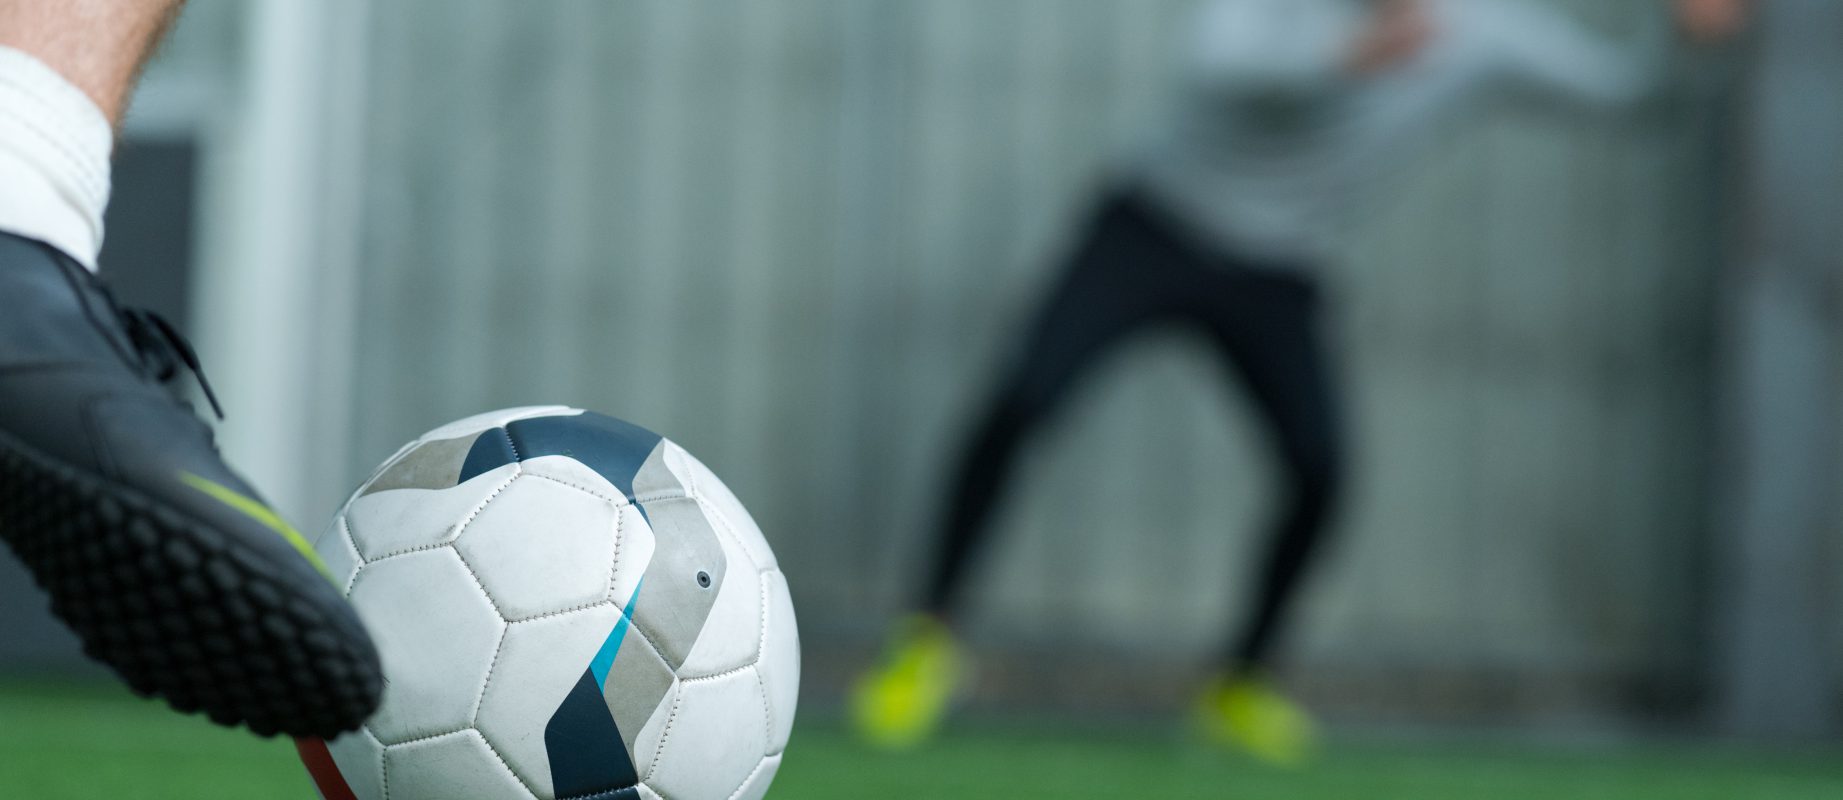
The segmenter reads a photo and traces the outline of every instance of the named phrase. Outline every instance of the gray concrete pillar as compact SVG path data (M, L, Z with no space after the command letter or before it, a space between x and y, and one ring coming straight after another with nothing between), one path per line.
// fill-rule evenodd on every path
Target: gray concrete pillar
M1731 207L1741 223L1738 261L1722 295L1725 446L1716 485L1725 495L1716 555L1718 721L1725 731L1748 736L1803 737L1835 733L1843 670L1839 670L1843 575L1843 522L1837 497L1843 481L1838 469L1843 443L1843 191L1843 4L1831 0L1766 0L1760 4L1755 59L1747 87L1742 190Z

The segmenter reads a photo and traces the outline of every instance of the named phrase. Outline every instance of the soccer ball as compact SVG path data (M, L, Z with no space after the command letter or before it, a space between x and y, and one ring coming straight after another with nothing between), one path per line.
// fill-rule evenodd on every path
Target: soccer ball
M490 412L438 428L399 450L358 489L314 546L379 643L387 678L383 706L363 729L328 742L302 740L297 746L323 797L371 800L539 798L543 800L694 800L762 797L780 764L795 712L800 666L795 618L785 580L759 528L722 482L678 445L627 422L571 408L541 407Z

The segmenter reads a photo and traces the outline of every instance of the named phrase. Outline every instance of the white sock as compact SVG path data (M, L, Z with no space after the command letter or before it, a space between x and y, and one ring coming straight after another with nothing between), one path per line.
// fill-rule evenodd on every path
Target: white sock
M103 236L103 215L110 193L110 161L114 132L105 115L86 94L38 59L22 51L0 45L0 231L51 244L94 272Z

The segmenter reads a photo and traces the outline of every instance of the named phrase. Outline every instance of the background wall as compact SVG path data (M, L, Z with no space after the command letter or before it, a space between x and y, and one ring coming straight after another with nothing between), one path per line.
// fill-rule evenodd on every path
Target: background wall
M1183 2L1024 0L555 3L537 6L422 0L372 8L357 363L349 479L425 428L484 408L547 401L591 406L663 430L711 462L750 504L788 563L814 653L870 642L878 614L899 610L921 564L917 538L939 507L939 469L1091 191L1163 108ZM1664 104L1621 119L1582 119L1548 111L1493 112L1452 131L1335 277L1360 438L1358 487L1337 559L1309 606L1298 660L1331 692L1385 675L1424 675L1430 689L1493 704L1570 704L1582 692L1637 705L1679 698L1698 677L1704 541L1713 140L1691 106ZM1001 656L1075 644L1088 662L1180 666L1214 650L1236 608L1268 479L1240 400L1195 342L1153 336L1107 366L1030 460L1001 545L978 587L978 632ZM1617 34L1646 3L1574 3L1591 24Z
M228 451L302 527L317 527L377 461L426 428L492 407L560 401L622 416L675 437L721 473L767 529L792 579L808 653L810 705L832 699L914 588L946 460L1087 202L1166 109L1186 0L559 0L535 5L469 0L195 1L151 88L174 86L140 124L193 131L201 149L200 263L192 297L201 347L232 416L222 429ZM1447 131L1364 230L1331 280L1357 435L1357 480L1334 557L1305 604L1290 675L1316 705L1350 718L1679 720L1703 706L1716 613L1706 587L1722 566L1714 540L1715 300L1730 191L1732 114L1687 71L1666 99L1612 118L1494 104ZM973 598L987 703L1165 708L1189 687L1239 608L1271 478L1242 400L1197 341L1153 334L1099 369L1028 462ZM1652 0L1554 0L1609 36L1631 31ZM1834 584L1819 602L1843 612Z

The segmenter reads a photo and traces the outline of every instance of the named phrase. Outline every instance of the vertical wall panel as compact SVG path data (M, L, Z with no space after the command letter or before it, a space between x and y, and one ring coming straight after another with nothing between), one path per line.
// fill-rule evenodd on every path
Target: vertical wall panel
M378 3L370 175L353 479L410 434L492 405L554 401L588 405L656 427L700 453L749 502L782 551L814 643L855 641L913 590L928 553L920 539L940 510L941 471L1099 180L1169 101L1170 40L1189 5L1179 0L643 0L514 6L482 0ZM1672 120L1583 119L1497 110L1439 133L1438 153L1409 173L1332 278L1358 440L1356 485L1321 593L1309 601L1302 659L1314 663L1488 668L1513 662L1569 674L1628 676L1666 672L1694 632L1689 575L1699 537L1707 264L1699 259L1705 198L1690 181L1707 143ZM998 542L973 591L986 638L1152 648L1180 659L1214 648L1242 598L1271 479L1246 407L1200 342L1164 333L1134 342L1097 369L1025 463Z

